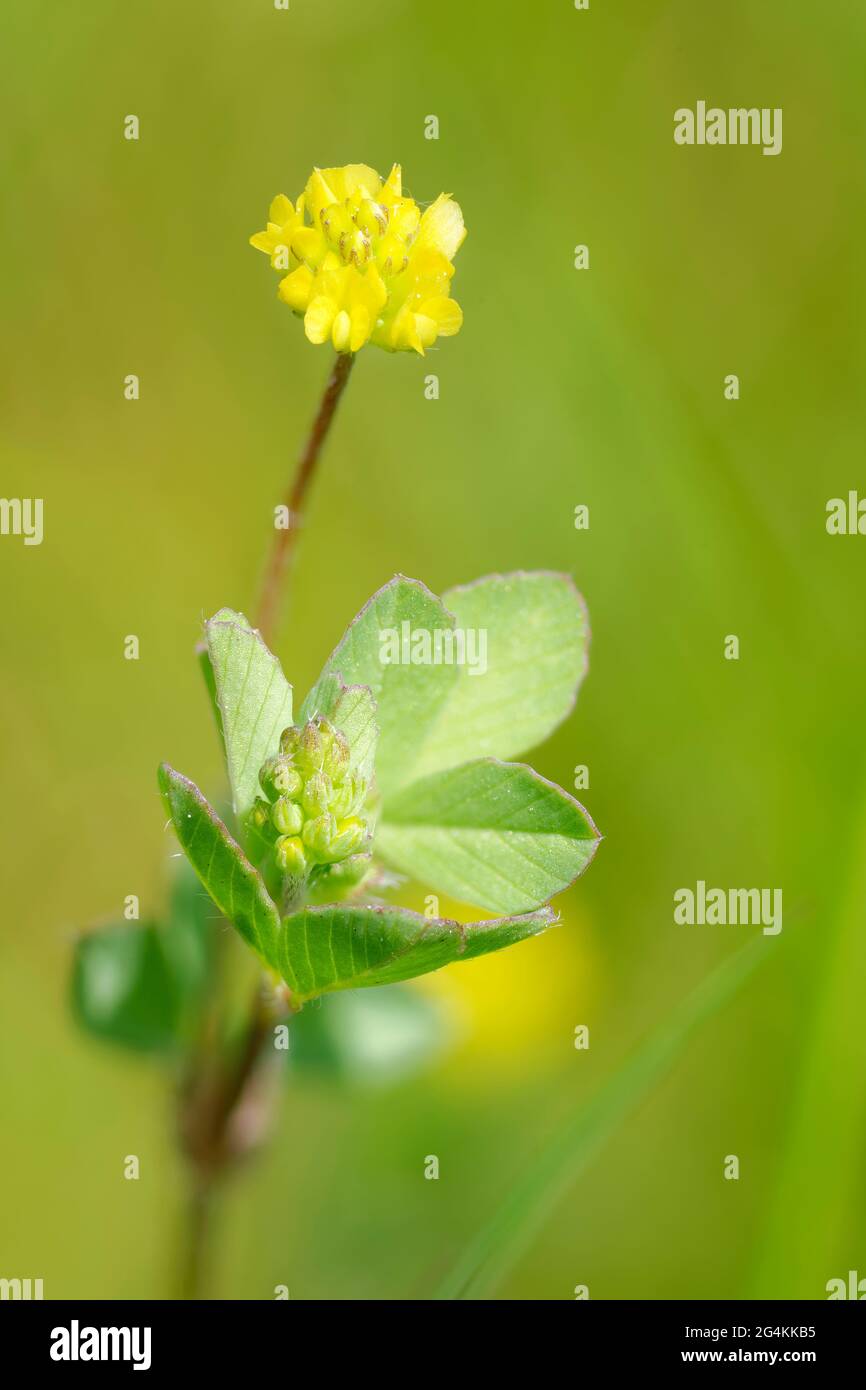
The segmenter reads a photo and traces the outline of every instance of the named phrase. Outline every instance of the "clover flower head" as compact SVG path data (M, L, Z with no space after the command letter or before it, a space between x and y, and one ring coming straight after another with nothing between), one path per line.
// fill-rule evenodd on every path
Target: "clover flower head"
M282 193L272 201L266 229L249 238L252 246L268 255L273 268L284 274L278 288L279 298L304 319L306 337L316 345L330 341L339 353L355 353L369 341L390 351L413 350L423 355L438 337L456 335L462 324L462 310L450 296L453 259L466 235L461 208L449 195L441 194L423 213L414 199L403 195L401 168L395 164L384 183L373 168L360 164L314 170L295 205Z
M302 726L292 726L284 730L280 739L280 752L268 758L259 772L259 782L266 799L258 798L250 815L254 826L273 846L274 859L281 874L291 878L306 877L313 869L338 864L360 853L370 838L363 810L368 792L367 781L350 771L350 752L345 737L324 718L315 717Z

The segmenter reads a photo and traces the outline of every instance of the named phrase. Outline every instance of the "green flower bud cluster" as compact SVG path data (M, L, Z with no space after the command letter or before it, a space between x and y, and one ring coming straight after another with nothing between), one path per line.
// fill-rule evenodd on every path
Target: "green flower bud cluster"
M277 868L288 877L304 877L317 867L340 863L365 848L370 835L363 811L368 792L368 781L349 771L350 753L345 737L325 719L317 716L302 726L293 726L282 731L279 753L265 761L258 778L266 799L257 798L251 814L252 823L265 838L272 842Z

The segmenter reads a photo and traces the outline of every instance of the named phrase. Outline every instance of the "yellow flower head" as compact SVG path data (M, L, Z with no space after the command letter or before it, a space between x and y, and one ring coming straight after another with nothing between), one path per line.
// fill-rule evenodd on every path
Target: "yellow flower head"
M412 349L422 354L440 336L454 336L462 325L462 310L450 296L453 257L467 235L460 206L444 193L422 214L414 200L402 195L401 166L395 165L384 183L373 169L361 164L332 169L315 169L295 205L283 194L273 200L266 229L250 238L251 245L269 255L272 267L283 274L278 290L279 297L304 319L306 336L315 344L331 341L338 352L356 352L369 341L391 351Z

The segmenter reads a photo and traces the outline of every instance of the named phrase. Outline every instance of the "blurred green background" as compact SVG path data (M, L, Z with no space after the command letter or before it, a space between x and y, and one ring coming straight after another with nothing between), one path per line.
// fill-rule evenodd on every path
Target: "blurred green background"
M564 923L541 939L420 982L448 1021L441 1047L420 1070L378 1086L306 1076L288 1081L273 1144L229 1191L210 1289L217 1297L370 1298L426 1297L543 1145L689 990L756 929L673 926L672 892L693 883L783 888L786 921L767 962L579 1178L497 1291L502 1298L567 1298L584 1282L593 1298L825 1297L826 1280L866 1266L864 646L864 538L827 536L825 502L866 484L863 462L864 9L799 0L571 4L297 0L283 13L266 0L59 4L10 0L3 6L2 166L5 185L2 494L45 498L45 543L0 538L4 609L1 720L5 785L0 1276L44 1277L46 1297L159 1297L168 1294L182 1197L165 1076L150 1064L83 1037L68 1017L68 976L74 930L120 914L126 894L139 893L144 916L163 907L168 843L154 773L164 756L209 788L219 787L220 755L192 651L204 617L223 605L251 607L272 517L330 364L275 295L276 278L247 242L277 191L296 196L313 164L402 162L406 188L422 202L453 192L470 228L453 285L466 326L426 359L362 352L315 489L279 653L303 693L358 606L397 570L440 589L491 571L537 566L571 571L588 601L594 635L590 671L573 717L531 761L568 788L575 763L591 768L584 800L607 838L588 874L560 902ZM675 147L673 109L697 102L784 108L784 150ZM140 374L141 400L123 399L125 374ZM740 1156L740 1181L723 1181L724 1155ZM740 662L722 660L727 633L740 636ZM740 375L741 400L724 400L724 376ZM590 245L590 270L573 269L575 244ZM122 659L128 633L140 636L141 660ZM122 1179L128 1153L140 1156L141 1180ZM590 505L590 530L573 529L576 504ZM142 122L138 143L122 139L128 113ZM578 1023L590 1026L589 1052L572 1047ZM424 376L439 374L440 400L425 400ZM440 1156L439 1182L422 1177L429 1153ZM439 141L423 138L426 115L439 116Z

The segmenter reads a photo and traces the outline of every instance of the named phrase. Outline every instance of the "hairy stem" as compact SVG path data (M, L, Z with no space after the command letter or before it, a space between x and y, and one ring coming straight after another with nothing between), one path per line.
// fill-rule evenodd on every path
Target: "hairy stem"
M253 1090L252 1085L275 1015L260 986L256 989L243 1039L233 1059L222 1056L214 1031L218 1021L212 1016L180 1101L181 1142L190 1164L192 1181L185 1219L185 1245L179 1275L179 1297L190 1300L202 1298L207 1268L207 1255L215 1206L225 1174L235 1165L247 1148L238 1115ZM271 645L309 490L325 442L354 361L353 354L338 354L286 498L289 527L276 530L266 565L255 622L264 640Z
M204 1278L209 1237L211 1228L214 1200L214 1185L211 1178L194 1173L185 1214L184 1248L181 1255L178 1284L178 1298L182 1300L199 1300L203 1297Z
M181 1139L191 1170L191 1185L186 1215L185 1247L180 1270L180 1297L184 1299L202 1298L209 1235L222 1178L246 1152L251 1142L238 1120L240 1110L250 1098L254 1079L276 1014L261 986L257 985L244 1034L236 1051L228 1058L218 1055L215 1065L199 1065L194 1071L185 1090L181 1110Z
M282 591L297 541L309 488L341 397L349 378L354 359L354 354L338 353L292 483L284 499L288 514L288 527L276 530L262 585L255 623L266 643L271 644L279 610Z

